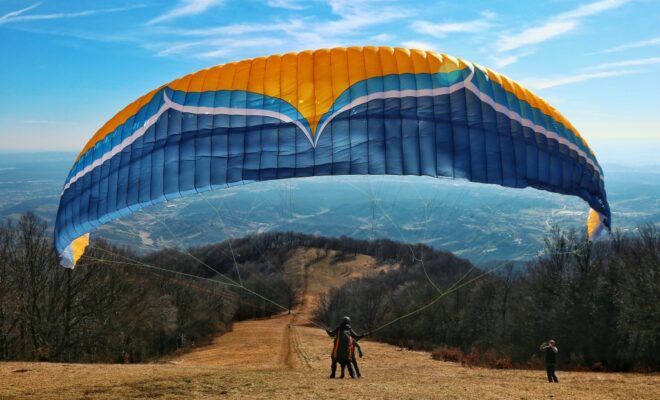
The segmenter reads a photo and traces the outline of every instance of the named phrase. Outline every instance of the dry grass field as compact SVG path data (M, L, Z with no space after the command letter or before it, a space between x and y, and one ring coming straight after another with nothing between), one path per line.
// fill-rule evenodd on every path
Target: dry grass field
M364 376L360 379L329 379L331 341L322 329L304 325L318 294L327 288L373 268L373 261L365 256L341 265L325 265L327 258L321 258L305 271L298 270L295 263L285 266L289 275L300 278L306 290L305 302L297 315L281 315L268 319L247 321L235 324L233 331L218 338L211 344L179 357L157 363L134 365L101 365L6 362L0 364L0 399L191 399L319 399L660 399L660 375L575 372L558 372L559 384L547 384L543 371L525 370L494 370L464 367L460 365L432 360L428 353L407 351L386 344L364 341L362 346L366 356L359 363ZM301 250L300 257L314 257L313 253ZM308 276L314 276L314 282L308 282Z

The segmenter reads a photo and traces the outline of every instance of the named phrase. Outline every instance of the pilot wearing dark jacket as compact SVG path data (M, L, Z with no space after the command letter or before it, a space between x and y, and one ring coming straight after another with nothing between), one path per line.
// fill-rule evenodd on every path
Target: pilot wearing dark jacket
M332 330L326 330L327 334L334 338L333 345L333 349L331 355L332 361L330 378L335 378L336 373L337 363L341 364L341 378L345 378L345 370L347 366L351 378L355 378L355 374L352 367L351 362L355 359L354 352L356 342L365 336L358 335L350 326L350 318L346 315L339 326Z

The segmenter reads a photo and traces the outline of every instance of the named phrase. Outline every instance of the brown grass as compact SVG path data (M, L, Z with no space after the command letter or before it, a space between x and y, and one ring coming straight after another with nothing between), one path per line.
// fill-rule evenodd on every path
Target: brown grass
M545 381L544 372L536 370L500 370L462 367L459 363L434 361L429 353L409 351L385 344L366 341L362 345L366 357L359 360L365 378L357 380L328 380L331 341L322 330L300 324L295 315L281 315L270 319L247 321L235 324L233 331L218 338L210 345L199 348L190 353L163 363L134 365L97 365L11 362L0 363L0 399L187 399L191 398L222 399L244 398L249 399L434 399L438 398L469 399L660 399L660 375L629 374L557 371L561 384L550 384ZM372 262L360 258L350 261L350 265L326 266L327 257L318 261L318 268L340 268L320 274L325 283L307 282L307 301L301 310L307 316L316 296L325 285L335 285L354 274L353 267L361 272ZM295 264L287 268L295 272Z

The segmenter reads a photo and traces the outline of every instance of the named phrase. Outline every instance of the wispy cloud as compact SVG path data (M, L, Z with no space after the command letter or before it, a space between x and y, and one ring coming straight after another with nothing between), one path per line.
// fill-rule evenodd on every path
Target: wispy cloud
M145 47L156 51L157 56L168 56L182 54L189 54L196 58L214 59L212 58L225 58L240 51L260 46L271 48L275 46L279 48L286 44L286 39L289 31L303 30L303 22L299 21L253 24L246 24L242 23L198 29L159 29L159 33L178 37L184 39L176 42L149 43ZM193 36L195 40L185 40Z
M580 26L584 18L591 16L610 10L618 8L629 2L631 0L601 0L582 5L572 10L558 14L542 22L537 26L531 27L515 33L507 33L501 36L497 45L497 49L501 52L506 52L518 49L526 46L535 45L568 33L574 30Z
M382 33L370 37L370 40L377 42L389 42L393 41L396 37L395 35L387 33Z
M435 23L422 20L412 22L411 28L416 32L429 35L438 38L443 38L453 33L475 33L482 32L489 29L492 25L492 21L496 15L489 11L482 12L482 18L460 22L453 22Z
M275 8L281 8L291 10L301 10L305 8L303 1L297 0L267 0L266 3L269 6Z
M617 8L632 0L599 0L591 3L581 5L573 10L559 14L557 18L562 19L577 19L587 17L593 15L612 9Z
M95 32L80 30L66 30L27 26L22 26L14 29L21 31L38 34L78 39L95 42L110 43L124 43L139 44L143 43L143 39L130 32L113 33Z
M415 49L432 51L437 52L436 46L432 44L426 42L416 41L406 41L401 43L402 46L409 48Z
M384 33L377 28L392 22L406 19L415 15L416 10L410 7L401 7L388 2L376 0L326 0L335 18L327 20L320 20L316 18L305 19L302 25L291 27L284 31L289 38L289 46L294 49L302 49L325 48L350 45L364 44L364 38Z
M552 38L572 31L577 25L577 21L573 20L559 20L557 21L548 21L537 27L529 28L521 32L511 35L503 36L497 46L498 46L499 51L504 52L514 50L526 46L540 43Z
M600 64L592 66L585 68L585 70L605 70L614 68L629 67L641 66L648 65L660 64L660 57L653 57L649 58L637 59L614 62Z
M204 40L191 42L180 42L161 49L157 53L158 56L168 56L180 54L191 54L194 58L206 59L223 58L233 53L238 50L253 48L280 46L286 43L283 40L271 37L253 37L255 38L237 39L233 38Z
M643 73L647 71L639 69L634 69L634 67L639 67L660 64L660 57L652 57L650 58L636 59L605 63L595 65L586 67L575 73L570 75L546 79L532 79L526 81L527 85L535 89L544 89L578 83L590 80Z
M377 42L393 41L396 36L391 33L384 33L379 28L389 23L414 16L415 11L409 7L400 7L395 4L374 0L326 0L332 12L328 17L311 16L292 18L285 20L274 20L257 23L237 23L220 26L189 29L176 29L168 27L149 27L162 35L174 37L174 41L170 40L157 43L150 41L145 47L155 51L160 57L178 54L188 54L197 58L225 59L230 57L253 56L252 50L261 47L267 48L272 52L282 52L360 44L364 44L365 37ZM176 42L176 38L184 39ZM219 42L218 37L223 37Z
M321 24L315 24L311 27L315 33L326 35L341 35L350 33L354 34L359 32L359 30L379 25L393 21L407 18L413 15L414 11L404 8L385 5L388 4L381 1L369 0L329 0L328 3L334 15L340 16L339 19L327 21Z
M181 54L186 52L196 47L203 46L209 43L206 41L196 41L192 42L180 42L169 45L157 51L156 56L167 56ZM162 47L155 44L155 46L145 46L148 47Z
M30 6L14 11L8 13L2 16L0 16L0 24L12 21L18 17L22 14L35 8L42 4L41 3L37 3Z
M103 9L87 10L75 12L39 14L25 14L29 11L39 7L42 3L38 3L19 10L8 13L0 17L0 25L11 23L44 20L49 20L69 18L75 18L88 16L105 13L121 12L136 8L135 6L131 7L111 8Z
M584 73L560 77L544 80L527 80L526 85L534 89L544 89L571 84L597 79L628 75L637 74L644 71L638 70L615 70L613 71L607 71Z
M279 39L267 37L260 38L255 38L240 40L219 40L214 45L215 49L201 52L197 54L197 58L208 59L222 57L238 49L253 48L267 48L284 44L284 41Z
M180 0L179 6L149 21L147 24L155 24L173 20L181 17L195 15L202 13L215 6L222 4L224 0Z
M526 51L513 54L499 54L492 57L495 66L499 68L503 68L509 65L516 63L520 58L531 55L535 53L534 51Z
M599 53L610 53L619 52L632 49L641 48L658 45L660 45L660 37L656 37L650 39L637 41L618 46L603 50Z
M181 36L211 37L226 36L237 36L249 34L269 32L283 32L288 30L302 28L303 22L299 20L292 20L285 22L264 23L256 24L240 23L214 27L199 28L191 29L171 29L169 28L160 30L160 33Z

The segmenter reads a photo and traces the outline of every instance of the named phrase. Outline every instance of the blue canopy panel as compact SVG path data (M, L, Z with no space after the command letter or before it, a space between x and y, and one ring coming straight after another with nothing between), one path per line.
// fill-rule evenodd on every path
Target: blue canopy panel
M375 99L341 112L329 121L318 137L310 138L308 125L302 125L295 109L285 110L292 122L284 122L281 117L192 113L170 108L162 109L164 96L155 96L144 114L125 124L103 144L90 153L90 160L78 162L91 169L64 189L56 222L56 248L60 253L73 241L101 225L145 207L192 193L259 181L326 175L408 175L456 178L517 188L531 187L580 197L601 214L610 217L601 175L572 149L528 128L479 99L472 91L463 89L436 96ZM140 125L146 128L142 135L108 159L109 151L128 138ZM81 172L79 168L72 171L68 179ZM158 118L150 125L146 123L154 116ZM281 106L273 105L279 112L283 112ZM99 165L92 169L92 159Z

